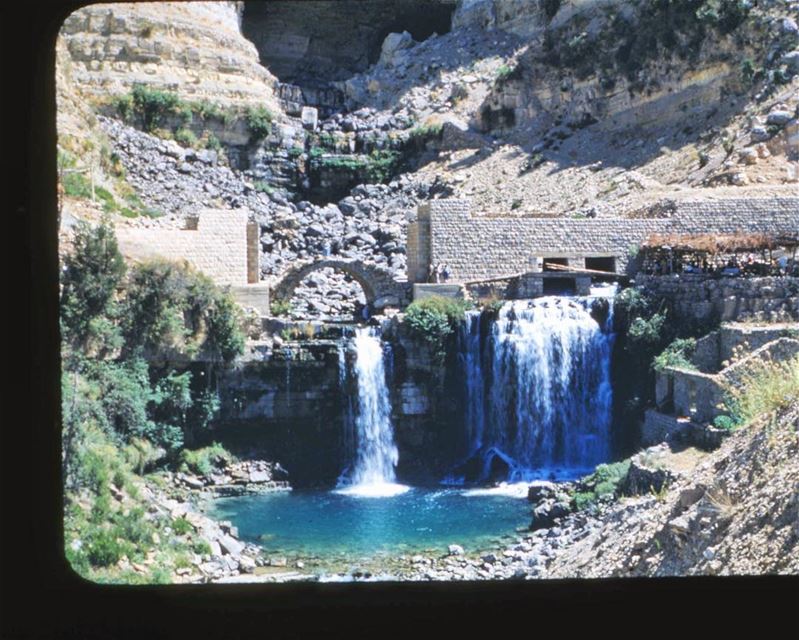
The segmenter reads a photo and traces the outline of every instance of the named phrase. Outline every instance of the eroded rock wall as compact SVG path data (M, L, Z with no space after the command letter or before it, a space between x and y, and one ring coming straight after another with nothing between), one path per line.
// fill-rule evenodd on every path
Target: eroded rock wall
M273 92L274 78L259 62L256 48L240 32L238 2L156 2L158 3L98 4L82 8L69 15L59 33L70 55L72 81L88 95L98 99L127 92L134 83L143 83L164 90L174 91L186 99L204 99L221 104L264 104L277 111L278 106Z

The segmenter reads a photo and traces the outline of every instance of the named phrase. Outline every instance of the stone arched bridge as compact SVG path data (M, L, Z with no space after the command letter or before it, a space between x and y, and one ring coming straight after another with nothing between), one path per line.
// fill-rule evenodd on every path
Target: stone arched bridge
M393 272L387 268L355 259L342 259L324 258L322 259L312 259L295 263L281 274L273 278L270 285L270 301L289 301L298 285L312 272L329 267L348 274L361 285L368 305L375 308L381 308L387 306L406 306L410 301L409 283L397 280Z

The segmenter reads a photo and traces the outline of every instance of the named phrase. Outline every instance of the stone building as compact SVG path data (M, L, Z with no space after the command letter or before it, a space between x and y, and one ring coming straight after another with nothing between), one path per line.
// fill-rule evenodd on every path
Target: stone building
M660 203L637 217L621 218L553 218L476 215L471 212L469 201L457 199L434 200L423 205L409 218L407 248L408 280L415 283L427 282L431 266L446 265L451 283L462 283L547 271L547 264L631 275L636 271L635 257L640 246L652 233L733 233L737 232L794 233L799 229L799 197L791 194L770 197L684 200Z

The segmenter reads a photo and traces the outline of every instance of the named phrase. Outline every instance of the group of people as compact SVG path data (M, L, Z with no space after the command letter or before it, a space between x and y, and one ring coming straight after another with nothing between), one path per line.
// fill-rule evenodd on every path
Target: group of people
M449 279L450 273L447 264L437 263L430 265L428 276L428 282L435 283L441 283L445 282Z
M704 274L718 277L727 276L799 276L799 261L791 259L784 255L776 259L768 260L758 259L753 253L743 256L734 255L721 262L710 262L707 257L694 257L687 259L673 256L665 257L655 260L646 265L644 272L650 275L666 275L675 273Z

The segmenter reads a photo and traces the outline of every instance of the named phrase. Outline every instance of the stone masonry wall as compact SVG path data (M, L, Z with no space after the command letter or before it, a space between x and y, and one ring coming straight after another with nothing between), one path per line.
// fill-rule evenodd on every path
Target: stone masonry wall
M690 319L730 321L749 319L780 320L799 320L799 278L791 277L711 278L699 275L682 274L678 276L647 276L639 274L636 278L636 285L655 298L666 300L677 315Z
M429 264L442 263L448 265L451 281L459 282L511 275L535 270L538 257L567 257L578 262L586 256L615 257L617 273L627 272L631 254L653 233L674 233L795 232L799 227L799 197L787 195L767 198L741 198L718 200L687 200L676 202L670 212L664 207L662 217L581 219L471 216L469 201L456 199L435 200L419 207L415 221L409 223L409 235L417 234L414 252L408 254L408 271L410 281L426 272L424 244L426 227L429 221Z
M756 349L745 358L714 374L672 367L668 367L657 374L657 399L658 406L669 404L668 393L672 395L674 413L679 416L690 416L694 422L708 422L721 413L727 391L730 387L739 386L755 362L771 361L784 362L799 354L799 340L783 337L772 341Z
M118 227L116 231L120 249L125 257L138 261L156 258L178 261L184 260L220 285L246 285L248 281L248 250L247 236L248 210L207 210L200 212L196 229L158 229Z

